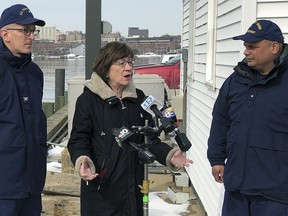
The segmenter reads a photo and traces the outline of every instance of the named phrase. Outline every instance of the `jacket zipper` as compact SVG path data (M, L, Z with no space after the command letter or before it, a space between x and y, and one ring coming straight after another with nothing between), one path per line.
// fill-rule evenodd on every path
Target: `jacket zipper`
M121 106L122 110L125 109L126 109L126 108L122 100L120 100L121 105L122 107Z

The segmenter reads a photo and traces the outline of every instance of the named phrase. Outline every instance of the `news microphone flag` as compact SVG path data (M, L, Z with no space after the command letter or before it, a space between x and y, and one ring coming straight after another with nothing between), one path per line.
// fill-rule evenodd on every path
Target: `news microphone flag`
M162 104L156 99L151 95L148 97L147 97L141 105L141 106L145 111L149 113L153 116L155 115L155 114L151 108L154 108L156 105L156 108L160 110L161 108L162 110Z
M164 107L162 110L162 112L163 116L169 119L172 119L174 123L178 126L179 126L179 122L176 116L176 114L172 108L171 106L167 107Z
M121 142L125 142L126 141L132 136L133 136L133 134L127 127L123 126L119 129L117 128L113 128L112 131L113 135L118 138Z

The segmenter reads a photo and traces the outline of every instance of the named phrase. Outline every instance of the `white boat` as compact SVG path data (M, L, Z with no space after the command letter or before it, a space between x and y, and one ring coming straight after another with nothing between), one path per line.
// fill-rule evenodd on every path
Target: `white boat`
M76 57L76 55L72 53L64 55L64 58L71 59L75 59Z
M85 58L85 56L83 55L77 55L76 58L79 59Z
M50 56L45 56L46 59L59 59L62 57L58 55L53 56L55 55L48 55Z

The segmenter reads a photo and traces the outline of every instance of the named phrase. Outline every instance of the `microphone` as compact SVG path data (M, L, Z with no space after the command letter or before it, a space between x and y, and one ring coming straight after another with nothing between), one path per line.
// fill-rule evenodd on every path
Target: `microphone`
M160 102L156 100L153 96L149 95L151 96L147 97L141 105L143 109L149 113L153 116L155 116L160 119L160 121L162 124L163 130L168 133L173 132L176 134L175 139L181 151L185 151L189 150L192 145L190 141L188 139L185 133L181 133L175 122L175 119L177 123L177 120L176 115L172 108L169 109L169 107L163 109L163 108ZM162 112L157 108L159 107L163 110Z
M153 116L156 116L156 118L159 118L161 123L162 123L162 127L163 127L165 132L171 132L177 127L171 119L169 119L163 116L162 111L161 113L160 109L162 109L162 104L158 101L152 96L150 95L151 96L147 97L146 98L142 104L141 103L142 108ZM158 108L159 106L159 109Z
M178 127L175 131L176 134L175 139L178 145L181 150L181 151L185 152L189 150L192 145L191 143L187 137L185 133L181 133L178 129Z
M142 162L149 164L149 163L153 163L156 158L145 146L145 148L141 147L141 143L140 145L138 145L131 140L131 138L134 134L134 133L130 131L127 127L123 126L119 129L118 128L114 128L113 127L112 132L115 137L115 139L120 147L124 146L121 144L125 142L129 144L135 149L138 151L138 156ZM142 146L144 146L143 144Z
M162 109L162 104L151 95L148 97L146 96L144 101L141 105L141 106L145 111L149 113L153 116L157 115L155 116L159 118L162 116L163 116L161 112L160 113L160 109ZM159 110L158 108L159 106Z
M179 126L179 122L176 116L176 114L172 108L171 106L167 106L163 107L161 111L162 111L163 116L167 118L172 120L177 126Z
M112 133L115 137L116 142L118 143L119 147L123 147L123 145L122 144L132 138L129 137L133 136L133 134L128 128L123 126L119 130L118 128L114 128L112 129Z

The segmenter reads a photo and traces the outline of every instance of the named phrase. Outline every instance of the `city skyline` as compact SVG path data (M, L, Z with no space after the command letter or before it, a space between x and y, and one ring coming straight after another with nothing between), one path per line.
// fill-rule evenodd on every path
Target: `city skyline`
M127 0L124 2L112 0L102 1L102 19L112 24L112 32L120 32L123 36L127 37L128 29L130 27L138 27L141 29L149 29L149 37L160 36L165 34L174 35L180 35L182 27L182 1L168 0L149 0L143 1ZM46 22L46 26L54 26L62 32L78 30L79 31L85 32L85 1L81 0L74 0L72 5L71 1L65 0L58 1L54 0L47 1L31 0L22 0L21 3L29 7L33 14L37 18L42 19ZM0 9L1 13L6 8L14 4L20 3L16 0L7 1L1 2Z

